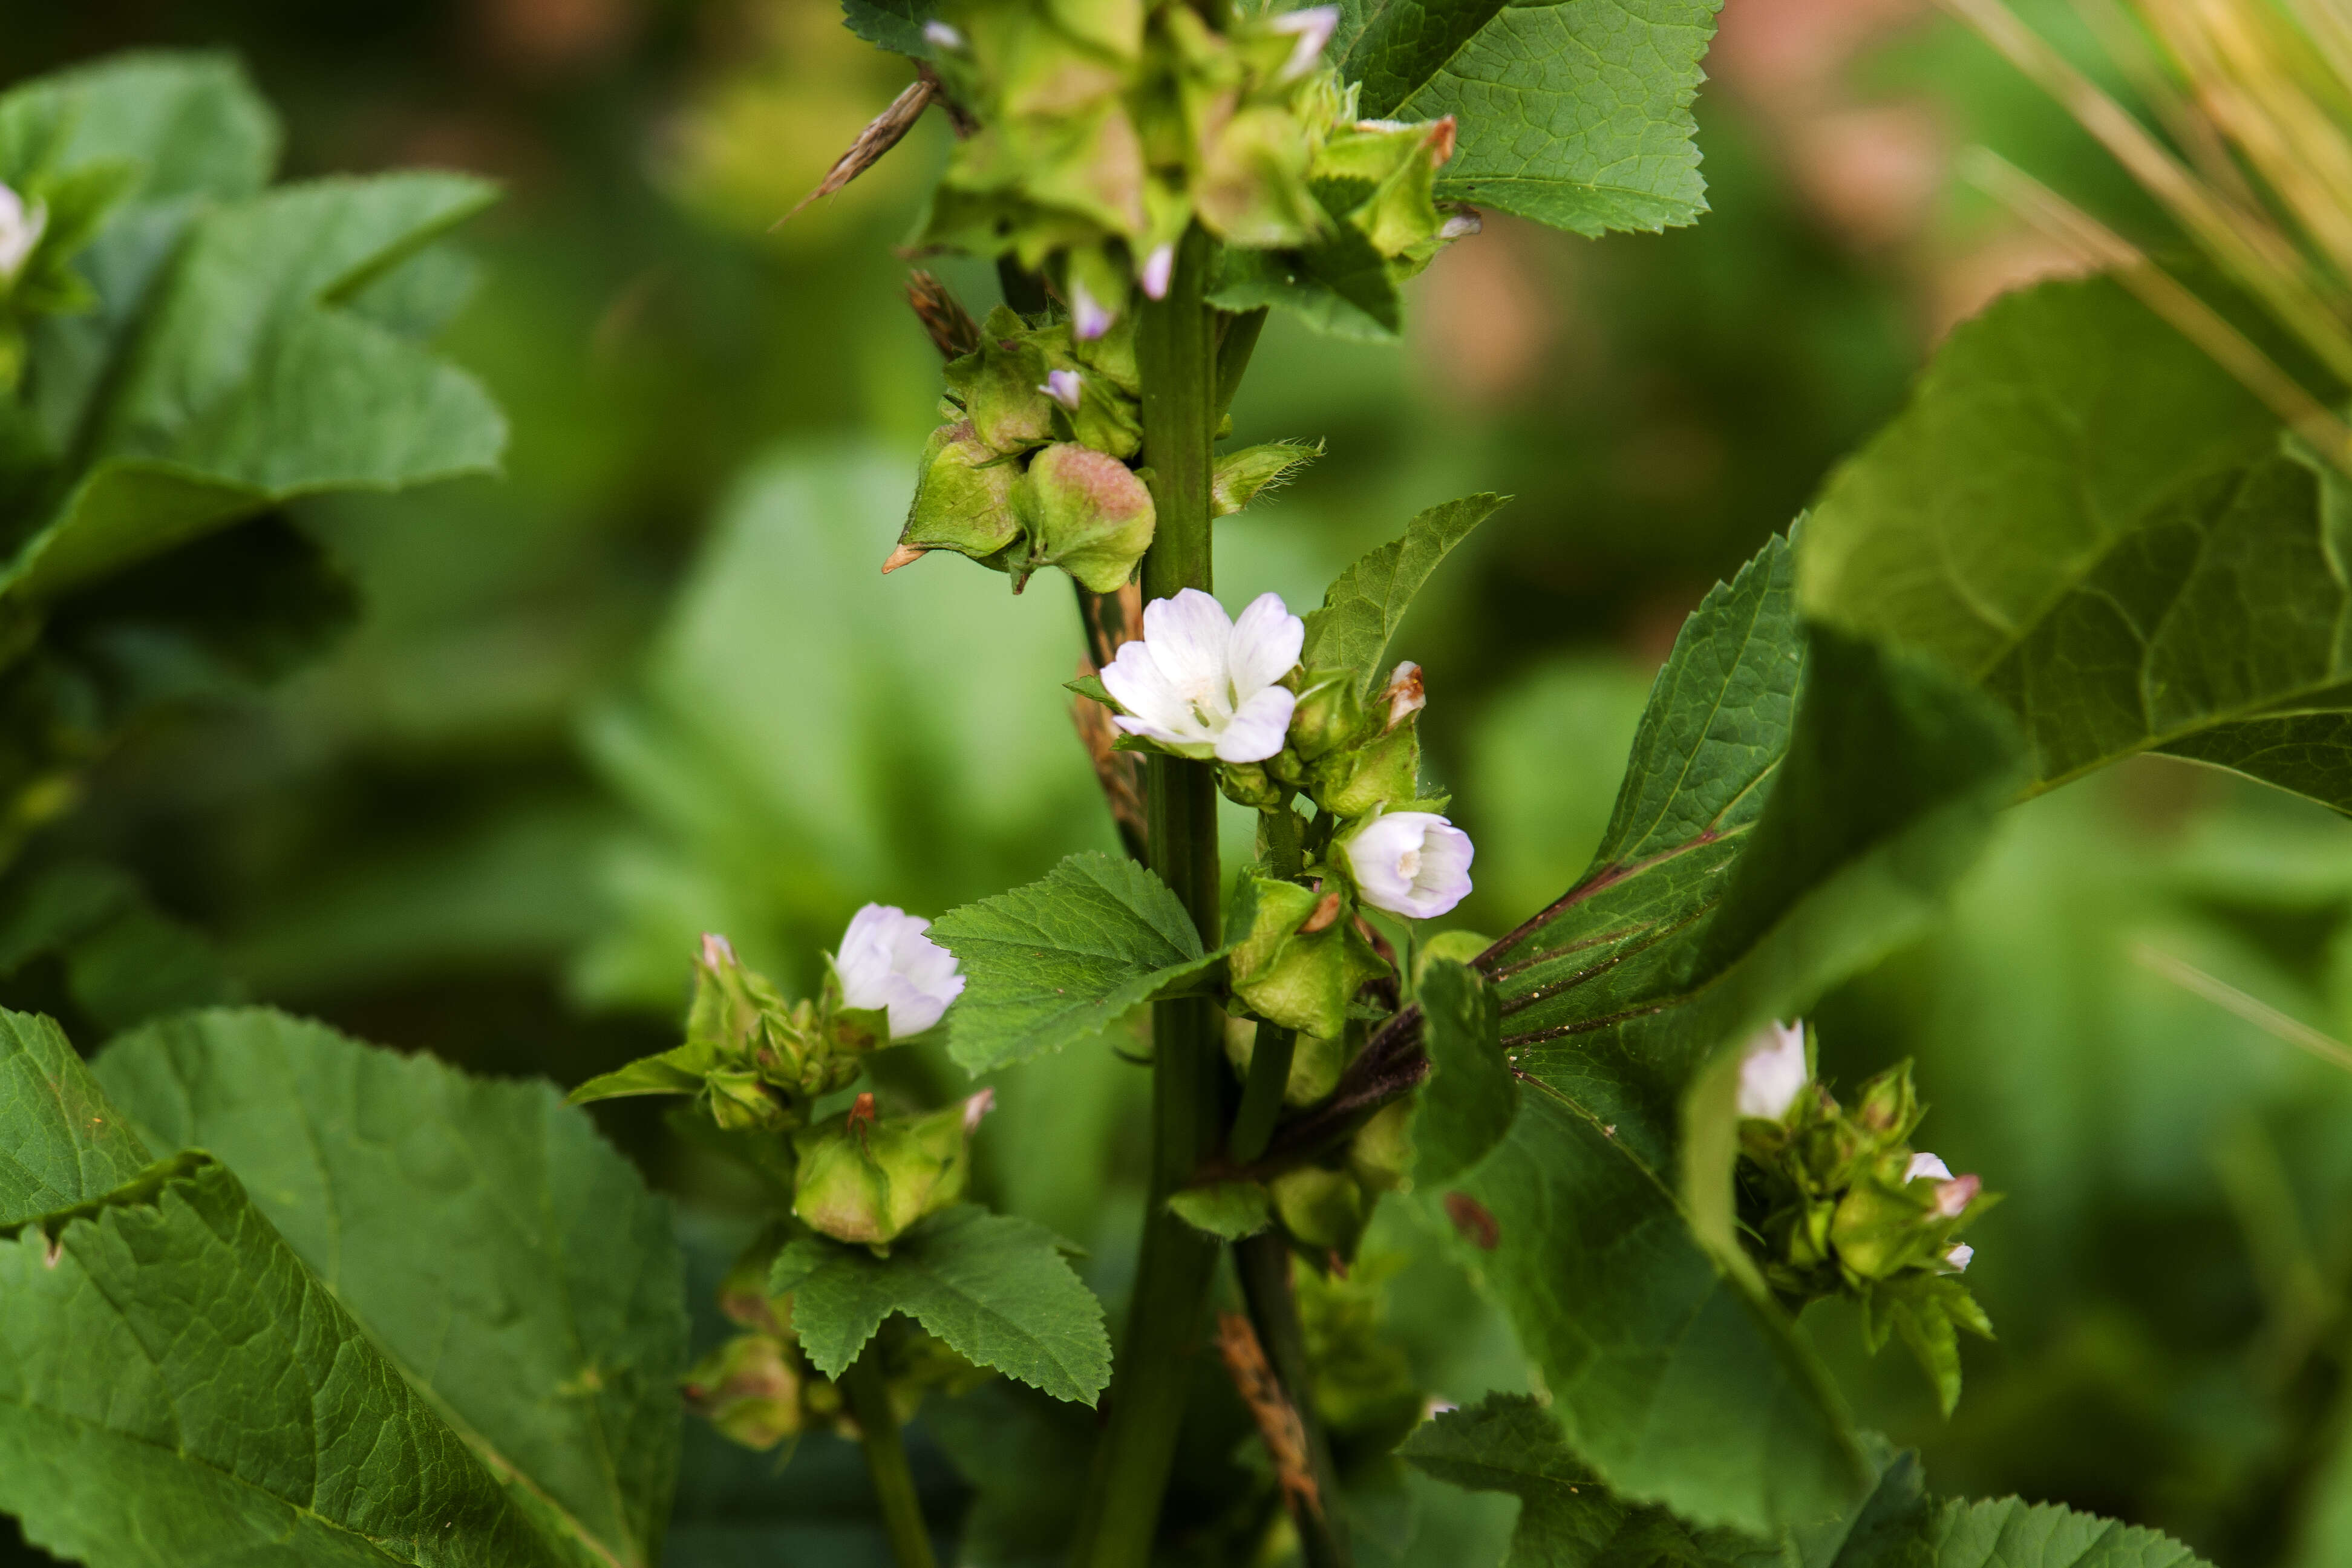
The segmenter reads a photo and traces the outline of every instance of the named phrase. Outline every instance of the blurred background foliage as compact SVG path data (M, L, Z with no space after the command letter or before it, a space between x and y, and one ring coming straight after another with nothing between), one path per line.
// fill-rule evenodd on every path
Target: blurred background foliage
M514 431L506 479L299 511L354 581L364 614L331 656L264 695L183 707L127 738L0 888L0 1002L58 1013L86 1043L164 1006L241 993L488 1071L578 1079L670 1042L695 933L719 928L792 989L867 899L930 913L1034 877L1069 849L1114 846L1059 691L1081 646L1073 606L1044 579L1026 598L945 560L880 578L938 392L938 360L901 300L897 244L943 144L936 118L848 192L772 229L907 73L841 30L830 0L8 0L0 80L128 47L231 47L288 118L289 176L425 163L488 173L509 195L465 242L476 289L445 342L506 405ZM2165 237L2142 199L2037 92L1919 0L1729 0L1699 110L1713 213L1695 229L1591 243L1499 220L1421 279L1403 345L1323 341L1276 322L1235 410L1239 438L1324 437L1329 455L1276 500L1223 526L1222 585L1311 604L1332 572L1427 504L1486 487L1518 497L1426 594L1403 645L1428 670L1433 766L1481 847L1468 925L1499 931L1568 885L1599 836L1650 674L1697 596L1799 513L1832 463L1885 417L1943 329L2057 258L1950 177L1954 152L1982 140L2144 240ZM1901 1358L1864 1359L1857 1326L1823 1309L1807 1321L1866 1418L1924 1450L1939 1491L2055 1500L2177 1531L2223 1568L2352 1563L2352 1436L2341 1384L2352 1328L2352 1056L2326 1057L2352 1029L2352 828L2183 764L2144 763L2021 808L1943 930L1821 1007L1825 1065L1843 1083L1916 1055L1934 1148L2011 1196L1971 1237L1999 1343L1969 1349L1968 1397L1948 1426ZM1008 1073L982 1149L992 1197L1091 1247L1090 1279L1116 1300L1139 1206L1142 1074L1101 1050ZM693 1435L674 1561L882 1563L853 1454L811 1438L785 1469ZM1370 1313L1420 1391L1455 1401L1524 1381L1503 1332L1430 1240L1444 1222L1424 1194L1384 1209L1359 1296L1329 1309L1343 1339ZM1089 1440L1086 1419L993 1385L926 1414L919 1452L942 1528L968 1517L976 1561L1034 1561L1022 1500ZM1370 1562L1494 1563L1516 1506L1372 1467L1357 1478ZM1235 1522L1209 1500L1264 1473L1232 1393L1206 1371L1171 1525L1193 1560L1218 1561ZM671 1192L712 1278L734 1234L727 1176L634 1101L605 1123ZM101 940L29 957L10 924L58 898L82 898ZM994 298L985 272L938 265L977 311ZM2070 5L2020 7L2057 37L2084 36Z

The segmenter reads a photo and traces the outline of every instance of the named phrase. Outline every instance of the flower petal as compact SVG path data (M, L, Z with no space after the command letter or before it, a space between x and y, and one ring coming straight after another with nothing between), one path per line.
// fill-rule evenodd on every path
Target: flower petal
M1246 698L1217 740L1214 755L1222 761L1234 763L1253 763L1273 757L1282 750L1297 699L1287 689L1270 685Z
M1144 643L1150 658L1169 684L1191 700L1223 689L1226 680L1232 623L1220 604L1209 595L1189 587L1170 599L1151 601L1143 610Z
M1299 663L1304 636L1303 620L1290 614L1277 594L1266 593L1253 601L1235 620L1229 646L1229 674L1239 701L1245 702L1255 693L1277 682Z

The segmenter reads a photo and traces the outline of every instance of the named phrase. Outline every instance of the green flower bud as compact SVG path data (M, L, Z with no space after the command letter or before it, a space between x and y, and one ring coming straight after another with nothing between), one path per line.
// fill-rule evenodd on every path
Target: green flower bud
M1933 1257L1942 1226L1933 1224L1932 1209L1916 1194L1867 1179L1853 1185L1837 1204L1828 1236L1838 1260L1848 1272L1862 1279L1882 1279Z
M1367 728L1366 715L1357 691L1357 678L1353 671L1342 669L1319 669L1307 672L1302 678L1288 734L1289 744L1299 758L1310 763L1362 737Z
M1240 449L1216 459L1213 475L1211 507L1213 516L1223 516L1241 511L1256 496L1286 482L1297 471L1322 452L1322 442L1309 443L1274 443Z
M1307 1166L1276 1176L1269 1184L1276 1214L1286 1232L1300 1245L1315 1252L1351 1256L1370 1217L1370 1205L1360 1186L1350 1172Z
M724 1131L783 1131L795 1118L755 1072L748 1069L719 1069L705 1076L706 1103L714 1121Z
M871 1095L861 1095L856 1107L836 1125L806 1130L793 1140L798 1161L793 1213L813 1228L841 1241L883 1247L920 1219L961 1199L967 1181L969 1131L985 1104L980 1098L917 1118L877 1121Z
M1009 307L998 306L982 323L981 347L947 365L946 383L964 411L971 428L967 434L997 454L1016 453L1051 439L1053 407L1043 387L1050 368L1047 350L1025 321Z
M1248 887L1256 896L1249 930L1228 961L1229 981L1235 995L1261 1018L1330 1040L1344 1037L1349 1003L1364 982L1387 973L1388 966L1355 929L1344 896L1336 888L1322 892L1287 881L1251 877Z
M763 1452L802 1431L802 1375L789 1347L769 1334L752 1333L734 1337L687 1372L683 1389L689 1406L710 1422L730 1441Z
M1150 491L1134 472L1114 458L1086 447L1064 443L1045 447L1033 460L1015 498L1030 531L1033 565L1058 565L1092 591L1109 595L1124 585L1152 541L1156 516Z
M1284 804L1285 793L1281 785L1269 776L1265 767L1258 763L1219 765L1217 775L1220 791L1235 804L1263 810L1276 810Z
M1906 1141L1926 1112L1918 1101L1912 1079L1911 1063L1907 1060L1873 1078L1862 1087L1853 1119L1864 1128L1882 1140L1882 1148Z

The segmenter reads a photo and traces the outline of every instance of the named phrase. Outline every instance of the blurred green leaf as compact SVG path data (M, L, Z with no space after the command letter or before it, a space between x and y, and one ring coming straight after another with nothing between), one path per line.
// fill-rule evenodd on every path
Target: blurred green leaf
M1341 573L1327 591L1321 606L1308 613L1301 660L1309 668L1356 669L1360 691L1368 695L1378 679L1389 644L1418 593L1448 554L1508 499L1487 492L1449 502L1415 515L1402 536L1367 553Z
M382 1351L485 1459L539 1528L600 1563L651 1563L670 1507L679 1416L675 1382L686 1361L681 1273L665 1205L550 1085L476 1079L431 1059L365 1047L322 1026L261 1010L201 1012L158 1024L115 1042L97 1060L95 1074L155 1148L206 1148L247 1182L256 1205Z
M1053 1234L1031 1222L963 1205L935 1216L895 1242L885 1258L866 1248L813 1237L794 1240L779 1257L769 1283L772 1295L793 1294L793 1325L813 1363L828 1377L840 1376L890 1313L903 1312L976 1365L993 1367L1058 1399L1091 1405L1110 1379L1110 1347L1100 1303L1069 1268Z
M1690 112L1717 7L1708 0L1652 0L1603 9L1563 3L1502 5L1499 0L1349 0L1331 51L1344 78L1363 82L1359 109L1368 117L1413 120L1459 117L1459 148L1437 175L1437 196L1494 207L1591 237L1611 229L1655 229L1693 221L1706 208Z
M1497 998L1475 973L1460 963L1440 960L1427 964L1417 994L1423 1011L1423 1042L1433 1070L1421 1094L1414 1132L1416 1179L1444 1184L1475 1166L1507 1134L1518 1109L1519 1089L1499 1044L1500 1020Z
M939 6L930 0L841 0L845 23L851 32L883 49L918 58L929 58L931 50L923 32L924 25L937 16Z
M1234 313L1278 306L1318 331L1337 338L1392 343L1403 330L1403 302L1390 265L1358 227L1336 221L1326 237L1301 249L1275 251L1233 248L1223 251L1210 302Z
M955 954L967 985L950 1015L950 1051L958 1063L975 1074L1089 1039L1145 1002L1189 993L1205 984L1224 952L1204 952L1191 916L1163 882L1132 860L1095 852L1067 858L1042 880L950 911L933 923L929 936Z

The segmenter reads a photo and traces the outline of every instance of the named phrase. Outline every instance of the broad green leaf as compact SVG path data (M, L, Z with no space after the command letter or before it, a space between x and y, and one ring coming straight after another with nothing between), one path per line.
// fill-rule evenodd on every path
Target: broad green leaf
M923 35L924 25L938 15L939 6L930 0L841 0L845 24L856 36L886 50L918 58L929 58L932 49Z
M1474 1167L1507 1134L1518 1109L1518 1087L1499 1045L1499 1010L1495 994L1466 965L1444 960L1430 962L1420 983L1418 997L1423 1011L1423 1043L1433 1069L1421 1095L1414 1132L1416 1178L1428 1182L1444 1183Z
M47 1235L34 1227L0 1245L0 1510L18 1515L27 1540L55 1555L101 1568L184 1568L184 1564L446 1565L449 1568L552 1568L569 1562L533 1530L516 1502L289 1250L226 1168L199 1154L157 1190L134 1182L112 1203Z
M1327 591L1322 605L1307 616L1302 661L1310 668L1347 668L1358 670L1360 688L1368 694L1378 678L1388 646L1416 595L1445 557L1508 498L1484 492L1432 508L1412 518L1402 536L1367 553L1341 573Z
M2280 444L2277 421L2197 349L2108 279L2046 285L2003 300L1954 333L1899 418L1832 479L1799 552L1806 613L1874 637L1926 651L1967 672L2017 716L2030 746L2031 788L2047 788L2128 754L2154 749L2224 767L2352 809L2352 709L2343 480Z
M1702 77L1700 62L1714 29L1715 0L1634 0L1605 5L1567 0L1349 0L1332 52L1344 77L1363 83L1359 108L1366 116L1415 120L1458 117L1456 154L1437 174L1437 196L1491 206L1591 237L1611 229L1653 229L1691 222L1706 208L1690 106Z
M1067 858L1038 882L950 911L935 921L929 935L955 954L968 985L950 1015L950 1051L957 1062L976 1074L1094 1037L1136 1005L1183 993L1204 983L1223 953L1204 952L1190 914L1155 874L1128 859L1092 851Z
M1835 1568L2209 1568L2193 1552L2160 1532L2052 1505L2032 1505L2013 1497L1997 1501L1945 1501L1932 1505L1915 1532L1890 1528L1866 1541L1858 1535L1836 1559Z
M493 193L483 182L455 174L418 174L293 185L204 214L144 307L119 386L95 421L91 468L0 576L0 588L45 595L297 496L338 489L392 489L495 468L505 438L504 422L478 383L415 343L339 308L342 301L486 205Z
M261 1212L430 1405L471 1444L542 1529L605 1563L651 1563L668 1509L678 1436L676 1379L686 1360L680 1268L665 1205L550 1085L479 1079L432 1060L365 1047L320 1025L256 1009L199 1013L157 1024L114 1043L97 1060L95 1074L154 1148L204 1147L238 1173Z
M839 1376L891 1312L904 1313L977 1365L993 1367L1058 1399L1091 1405L1109 1379L1110 1350L1099 1301L1069 1268L1052 1233L1028 1221L958 1205L895 1241L887 1258L822 1237L797 1239L780 1255L770 1282L774 1294L793 1293L793 1324L813 1363L828 1376Z
M15 1226L91 1201L131 1180L150 1162L149 1151L107 1101L72 1047L51 1019L0 1010L0 1226Z

